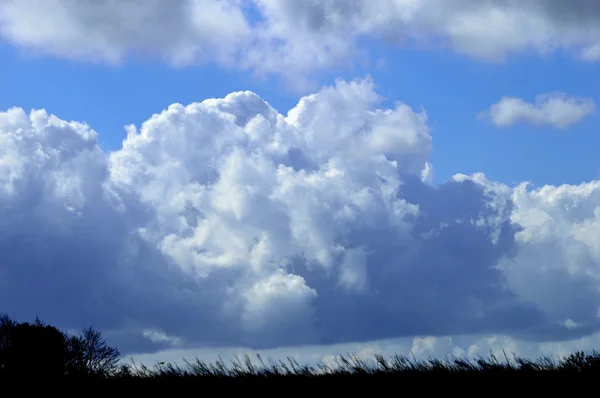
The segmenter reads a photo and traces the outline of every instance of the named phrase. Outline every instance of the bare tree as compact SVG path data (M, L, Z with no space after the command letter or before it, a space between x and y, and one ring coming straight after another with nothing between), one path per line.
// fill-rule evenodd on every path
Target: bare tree
M120 358L120 353L118 349L113 347L108 346L101 333L90 326L84 329L80 336L72 336L68 344L70 353L69 363L68 367L71 373L85 373L100 376L109 376L119 369L118 363Z

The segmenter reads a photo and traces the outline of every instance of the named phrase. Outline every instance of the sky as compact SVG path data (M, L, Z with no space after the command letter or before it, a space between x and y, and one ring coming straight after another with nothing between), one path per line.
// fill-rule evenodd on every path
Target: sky
M596 157L600 53L600 5L594 0L455 0L150 0L146 1L0 0L0 310L19 320L41 319L68 331L94 325L125 355L149 362L256 351L307 361L331 360L331 356L349 351L366 354L473 355L505 350L523 356L558 355L597 348L600 333L600 163Z

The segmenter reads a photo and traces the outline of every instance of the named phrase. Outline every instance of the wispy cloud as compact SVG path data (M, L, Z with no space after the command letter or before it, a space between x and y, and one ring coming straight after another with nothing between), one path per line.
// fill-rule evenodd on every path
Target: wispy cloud
M527 103L523 99L512 97L504 97L498 102L492 105L489 110L480 116L488 118L498 127L506 127L515 124L524 122L534 125L545 125L557 128L563 129L579 122L596 111L596 106L594 100L590 98L585 98L571 97L564 93L557 92L540 95L536 98L535 103Z

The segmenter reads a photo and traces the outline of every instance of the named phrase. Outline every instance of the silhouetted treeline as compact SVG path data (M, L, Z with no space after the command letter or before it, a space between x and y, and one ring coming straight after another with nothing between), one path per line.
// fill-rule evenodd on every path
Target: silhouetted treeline
M85 377L106 378L118 374L120 354L118 349L107 345L100 332L91 327L85 328L80 335L71 335L45 323L38 319L31 323L27 322L19 323L3 313L0 317L0 378L8 378L25 376L30 377Z

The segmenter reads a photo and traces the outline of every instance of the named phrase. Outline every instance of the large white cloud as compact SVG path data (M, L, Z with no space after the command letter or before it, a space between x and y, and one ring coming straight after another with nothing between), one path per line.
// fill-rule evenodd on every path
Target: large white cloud
M598 210L600 183L530 189L523 185L514 188L487 180L483 174L457 176L436 188L426 181L432 167L428 162L432 142L425 113L418 113L402 102L383 110L371 79L339 82L303 98L284 116L254 93L242 92L187 105L173 104L138 127L131 126L120 150L104 154L98 147L96 133L87 126L61 120L40 110L28 114L17 108L0 113L0 244L2 252L0 302L2 309L19 318L40 317L67 329L92 324L108 333L124 352L204 345L243 345L262 348L295 344L333 343L425 335L499 334L538 341L586 336L598 329L598 266L600 262Z
M58 0L0 0L0 34L7 40L24 48L74 59L86 59L116 63L131 55L158 56L173 64L180 65L211 61L253 69L256 73L281 74L292 87L304 89L313 72L325 70L337 65L348 65L349 60L368 61L366 56L369 41L433 48L443 46L479 59L495 62L505 60L509 55L530 51L546 55L562 49L585 61L600 60L600 4L594 0L486 0L358 0L354 1L338 0L174 0L122 1Z

